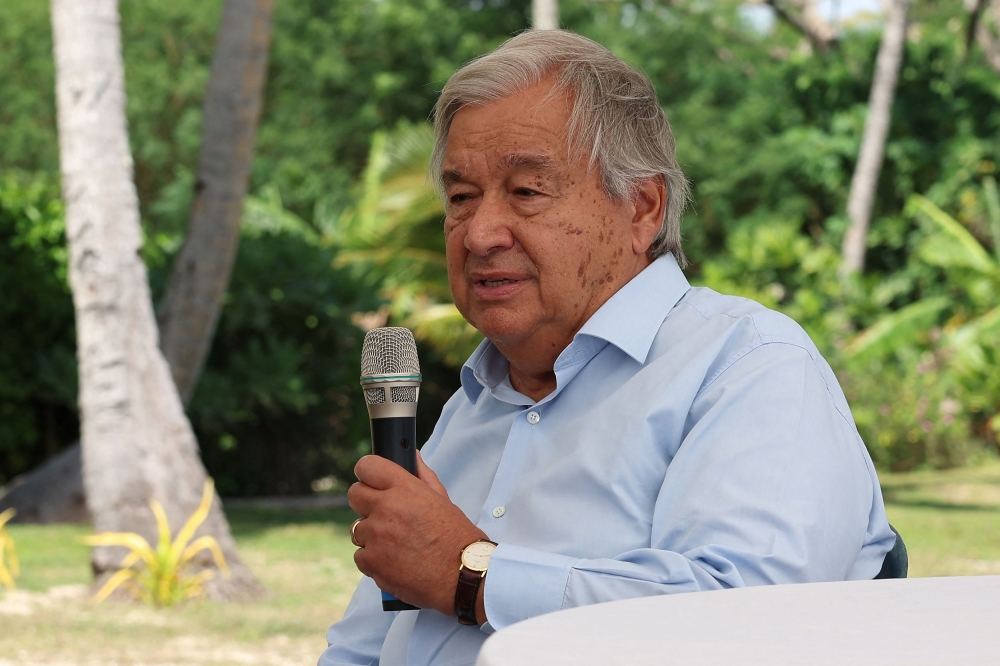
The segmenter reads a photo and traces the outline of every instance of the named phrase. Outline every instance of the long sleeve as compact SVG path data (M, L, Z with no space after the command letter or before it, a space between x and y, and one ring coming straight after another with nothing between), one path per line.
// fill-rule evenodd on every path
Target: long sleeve
M778 583L873 578L894 539L888 531L865 549L870 513L882 511L881 498L873 498L870 464L839 392L807 350L791 344L763 344L740 358L702 388L691 407L683 441L669 465L653 510L649 547L631 550L612 558L588 559L501 544L495 552L486 581L486 609L491 627L499 629L532 616L571 607L633 597ZM576 527L587 530L585 519Z
M330 627L327 633L328 648L321 655L317 666L374 666L379 664L379 657L387 634L396 614L383 611L381 605L381 594L371 577L363 577L360 582L342 619Z

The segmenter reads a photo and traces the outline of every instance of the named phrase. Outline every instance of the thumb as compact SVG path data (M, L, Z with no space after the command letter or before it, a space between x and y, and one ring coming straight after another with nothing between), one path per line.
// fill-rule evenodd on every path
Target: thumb
M433 490L445 498L449 499L448 493L436 474L423 460L421 453L417 450L417 475L419 479L427 484Z

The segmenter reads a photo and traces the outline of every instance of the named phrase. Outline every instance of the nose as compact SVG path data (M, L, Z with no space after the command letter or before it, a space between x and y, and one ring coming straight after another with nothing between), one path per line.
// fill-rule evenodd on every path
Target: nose
M503 196L497 193L487 192L473 214L468 224L464 245L469 252L478 256L484 257L497 251L511 248L515 242L510 226L512 214Z

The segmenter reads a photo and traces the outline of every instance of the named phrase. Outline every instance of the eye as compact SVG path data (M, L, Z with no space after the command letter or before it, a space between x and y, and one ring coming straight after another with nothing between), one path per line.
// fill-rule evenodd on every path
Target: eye
M516 188L513 193L517 196L529 197L538 196L540 193L534 190L527 188Z
M471 195L464 193L460 193L449 196L449 202L453 204L459 204L471 199Z

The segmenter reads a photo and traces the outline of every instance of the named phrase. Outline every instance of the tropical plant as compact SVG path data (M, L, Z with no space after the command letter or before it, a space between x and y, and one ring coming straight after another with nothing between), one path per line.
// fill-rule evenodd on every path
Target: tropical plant
M851 340L846 347L847 354L856 358L881 355L901 345L914 343L947 313L952 313L944 326L941 344L954 350L957 360L967 367L980 366L983 360L982 344L987 343L987 338L1000 332L1000 258L992 256L980 242L959 222L922 195L912 195L905 210L909 215L922 218L931 228L931 232L918 248L917 257L925 263L948 272L949 282L964 298L956 298L952 295L935 295L918 300L884 317ZM991 209L997 208L995 180L990 179L984 187L985 199ZM1000 216L990 216L993 234L1000 234Z
M158 525L159 537L155 550L141 535L134 533L103 533L82 538L83 542L91 546L118 546L128 548L131 552L119 563L119 570L108 579L94 597L97 602L103 601L120 586L126 588L138 599L150 605L167 607L203 593L203 584L215 576L215 570L211 568L200 568L194 557L203 551L209 551L225 578L229 578L230 572L222 551L214 537L206 535L192 541L195 532L208 516L214 496L214 482L207 478L200 505L173 539L163 507L154 499L149 503Z
M869 444L875 458L879 447L894 466L909 466L906 460L950 466L965 461L970 451L965 440L983 438L996 440L1000 434L1000 383L994 373L1000 353L1000 258L991 254L964 225L922 195L912 195L906 207L907 214L922 220L928 233L915 250L915 261L945 273L947 292L934 292L882 317L848 341L844 348L850 384L858 385L867 397L856 415L860 429L870 426L877 434ZM995 181L987 176L982 189L990 237L1000 238L1000 218ZM883 389L881 398L874 399L879 381L899 388L892 396ZM877 375L880 379L866 388L867 377ZM885 383L888 371L896 379ZM914 456L913 445L922 450ZM1000 255L1000 243L994 249Z
M418 339L432 346L451 366L460 366L483 338L465 320L451 301L442 228L444 210L441 201L428 182L426 172L433 147L433 133L427 124L401 124L394 132L377 132L373 138L368 163L362 178L362 190L358 205L344 213L335 224L328 224L331 240L342 249L337 263L362 267L369 278L381 285L381 291L390 303L390 314L396 324L411 328Z
M15 509L10 508L0 513L0 583L10 590L16 589L14 580L19 574L19 562L16 553L13 539L5 527L6 523L16 514Z

